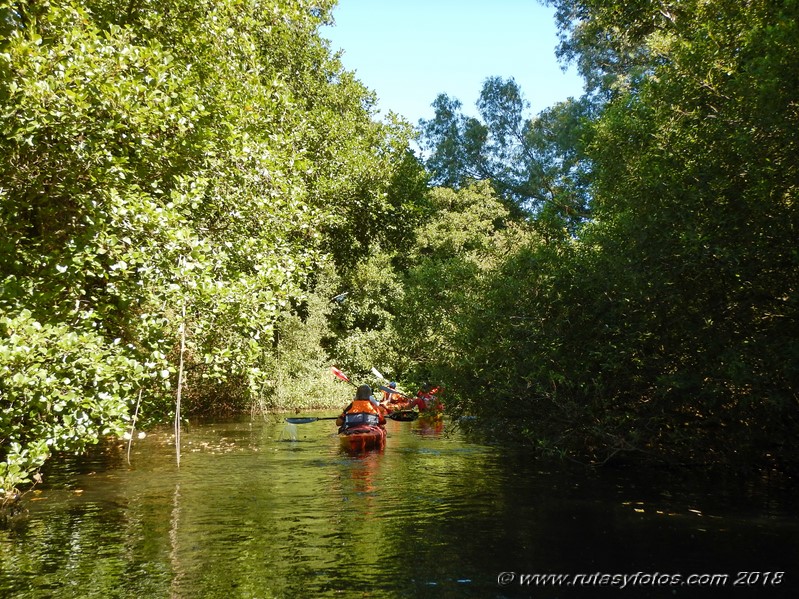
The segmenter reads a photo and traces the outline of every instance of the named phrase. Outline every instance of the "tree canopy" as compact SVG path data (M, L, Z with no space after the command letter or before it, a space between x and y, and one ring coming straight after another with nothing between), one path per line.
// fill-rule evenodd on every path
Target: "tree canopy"
M554 106L531 118L526 117L527 104L515 80L492 77L485 80L476 105L480 118L463 116L460 101L441 93L433 103L435 117L420 122L423 146L427 154L425 164L431 174L432 183L457 189L477 180L489 181L497 194L519 215L535 215L535 221L552 229L565 228L572 230L588 216L587 175L590 169L585 150L587 127L593 105L585 99L570 99Z
M323 264L333 260L342 274L384 237L384 219L395 218L398 230L412 225L414 193L424 182L419 165L409 160L409 125L379 122L371 115L375 97L343 67L317 30L329 20L333 2L136 1L124 3L89 0L69 2L0 2L0 115L0 393L4 407L0 432L0 477L5 491L26 480L51 451L79 449L102 433L122 431L141 398L140 418L154 420L171 413L179 363L185 363L187 393L196 400L241 407L272 385L272 373L265 370L275 352L277 323L307 306ZM186 353L181 355L179 337L186 332Z
M799 424L797 318L796 190L799 173L796 152L799 31L796 2L635 2L554 1L564 33L563 54L576 60L593 83L595 115L591 120L584 150L590 168L588 194L591 215L570 238L545 246L535 244L517 249L485 283L483 304L473 309L473 323L459 332L463 365L453 363L453 381L463 381L458 407L486 418L484 429L526 439L545 450L597 462L638 454L693 462L796 461L792 442Z

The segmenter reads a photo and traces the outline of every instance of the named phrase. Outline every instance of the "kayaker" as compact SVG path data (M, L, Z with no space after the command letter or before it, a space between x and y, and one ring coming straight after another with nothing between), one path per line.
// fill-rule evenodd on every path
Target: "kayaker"
M399 402L401 398L401 394L396 390L397 383L393 381L388 384L388 390L383 389L383 398L381 403L389 403L391 404Z
M344 408L341 415L337 418L336 423L340 428L339 433L351 427L367 425L384 425L386 421L384 414L378 403L372 396L372 389L367 385L362 385L357 388L355 398L348 406Z
M437 411L443 411L443 406L438 399L437 394L440 388L429 383L425 383L419 391L417 392L416 397L410 405L409 408L418 407L419 411L425 411L434 409Z

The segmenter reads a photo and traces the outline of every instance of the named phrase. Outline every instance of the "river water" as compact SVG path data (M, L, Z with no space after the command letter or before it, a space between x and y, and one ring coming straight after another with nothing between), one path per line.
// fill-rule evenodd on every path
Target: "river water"
M181 466L176 469L172 436L165 430L134 442L128 466L123 445L86 457L62 457L49 465L44 482L24 499L27 510L0 527L0 597L192 598L397 597L619 597L793 597L799 587L799 522L796 511L797 489L789 479L761 477L746 480L704 472L592 470L576 465L543 464L524 452L468 443L448 423L442 429L389 421L386 449L354 456L341 451L330 420L295 426L276 418L193 425L183 435Z

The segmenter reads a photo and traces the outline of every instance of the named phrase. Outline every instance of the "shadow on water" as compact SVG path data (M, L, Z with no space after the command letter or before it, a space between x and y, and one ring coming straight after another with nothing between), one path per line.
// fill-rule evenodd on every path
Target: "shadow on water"
M19 597L401 597L792 597L799 574L799 526L795 513L797 493L792 480L765 476L745 479L722 473L620 469L589 470L573 465L541 463L522 451L471 444L441 425L389 422L386 449L354 455L341 451L332 421L294 426L275 418L260 422L242 421L196 425L185 435L180 469L175 468L173 438L168 432L157 432L134 444L129 467L121 444L84 458L65 456L50 464L43 484L26 498L27 513L0 531L0 596ZM689 586L687 577L706 575Z

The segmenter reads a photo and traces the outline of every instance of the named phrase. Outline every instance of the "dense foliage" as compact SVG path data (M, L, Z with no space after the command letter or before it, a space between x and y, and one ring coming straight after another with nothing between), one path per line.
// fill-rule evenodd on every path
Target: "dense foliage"
M264 408L278 405L275 381L286 379L273 366L281 339L293 338L293 319L326 314L317 289L322 269L330 273L320 290L370 252L372 240L387 238L380 219L414 214L411 195L424 180L408 152L409 126L372 119L373 96L334 57L317 29L329 21L332 2L135 0L124 2L78 1L50 2L0 2L0 128L0 400L4 409L0 429L0 480L4 492L15 488L54 450L79 450L103 433L121 431L141 395L140 417L146 422L171 416L178 366L185 365L185 398L191 411L240 409L257 399ZM180 336L186 331L186 350L180 355ZM321 369L295 375L321 377ZM313 352L326 363L317 342Z
M480 415L484 430L526 439L545 450L599 462L634 454L701 462L796 461L793 440L799 428L799 329L797 323L799 164L797 160L799 77L799 5L794 2L595 2L578 0L555 2L567 33L563 51L575 57L592 83L597 113L583 136L590 165L591 218L572 237L518 248L495 272L482 279L481 304L472 307L472 323L458 331L452 342L460 359L451 362L459 409Z
M483 299L476 283L483 274L492 271L512 248L535 236L528 223L518 221L486 181L473 183L459 190L440 187L432 190L428 197L428 216L418 227L413 246L403 257L402 269L392 268L391 254L379 253L360 267L359 278L354 280L353 293L333 309L333 316L343 333L338 336L339 346L335 353L349 370L365 374L375 365L386 376L402 379L408 391L428 380L444 380L450 373L444 361L457 360L451 338L467 324L462 314L471 307L482 304Z

